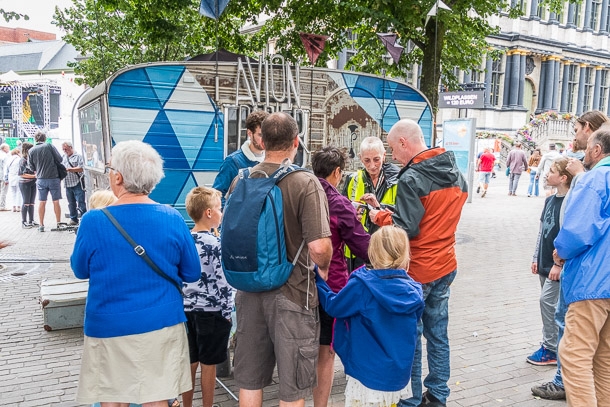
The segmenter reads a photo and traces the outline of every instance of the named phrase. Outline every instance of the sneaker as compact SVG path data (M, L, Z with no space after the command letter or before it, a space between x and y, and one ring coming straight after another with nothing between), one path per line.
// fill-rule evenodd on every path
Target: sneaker
M70 226L75 226L79 224L79 222L74 220L70 220L67 225Z
M446 407L446 404L445 404L441 402L435 397L427 391L422 395L422 401L419 407Z
M481 196L482 198L486 196L486 194L487 190L484 190Z
M33 227L32 225L26 222L22 222L22 228L25 229L29 229Z
M29 223L32 227L38 227L39 225L37 222L33 221Z
M566 399L566 393L564 388L558 386L552 382L547 382L540 385L533 386L531 389L533 395L539 397L543 399L554 400L561 400Z
M38 229L39 232L44 232L45 230L44 226L39 226Z
M476 193L480 193L480 188L481 190L480 186L478 186L476 192Z
M526 361L534 365L557 365L557 357L556 353L551 351L547 349L542 345L540 349L535 352L531 355L527 357Z

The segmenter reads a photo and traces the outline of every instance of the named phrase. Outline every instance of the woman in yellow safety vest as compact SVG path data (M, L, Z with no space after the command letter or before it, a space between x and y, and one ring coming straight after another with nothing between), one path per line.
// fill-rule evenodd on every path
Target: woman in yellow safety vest
M383 143L380 138L372 136L364 138L360 147L359 157L365 168L357 171L347 180L343 191L343 195L347 196L352 202L361 201L361 197L366 194L373 194L381 204L395 205L397 177L399 170L397 166L391 163L385 163L385 159L386 151ZM374 233L379 227L370 220L367 207L364 203L359 212L362 216L361 221L366 231L370 234ZM354 257L350 253L347 245L345 251L346 257L353 260L350 262L355 268L364 263L358 259L353 261Z

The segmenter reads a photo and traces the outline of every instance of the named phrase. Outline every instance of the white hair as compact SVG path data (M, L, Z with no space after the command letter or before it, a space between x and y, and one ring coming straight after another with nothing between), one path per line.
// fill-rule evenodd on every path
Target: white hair
M361 143L360 149L360 153L367 151L374 150L378 152L383 155L386 151L383 143L381 139L375 136L370 136L363 139Z
M64 141L62 144L63 147L64 145L69 147L73 147L73 146L72 142L68 141Z
M112 167L123 176L124 186L129 193L149 195L164 176L163 165L163 160L159 154L151 145L135 140L131 140L117 143L112 150Z

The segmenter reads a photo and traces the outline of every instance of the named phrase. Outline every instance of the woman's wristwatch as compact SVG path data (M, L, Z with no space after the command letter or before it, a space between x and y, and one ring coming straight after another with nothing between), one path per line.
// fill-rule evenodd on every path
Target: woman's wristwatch
M554 265L560 268L563 268L563 264L558 264L555 262L554 261Z

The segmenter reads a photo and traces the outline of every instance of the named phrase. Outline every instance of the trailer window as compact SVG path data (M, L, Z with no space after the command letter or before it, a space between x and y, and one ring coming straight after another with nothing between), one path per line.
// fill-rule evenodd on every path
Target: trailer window
M101 115L101 106L99 100L85 108L81 109L79 114L82 140L82 153L86 166L98 169L103 170L106 162L103 139Z

